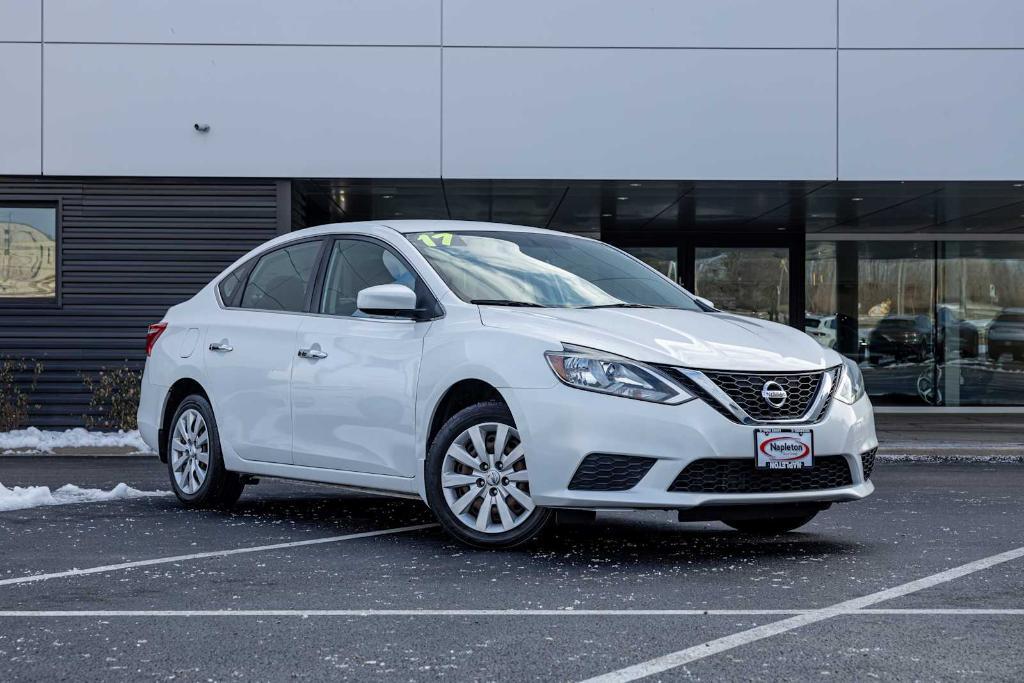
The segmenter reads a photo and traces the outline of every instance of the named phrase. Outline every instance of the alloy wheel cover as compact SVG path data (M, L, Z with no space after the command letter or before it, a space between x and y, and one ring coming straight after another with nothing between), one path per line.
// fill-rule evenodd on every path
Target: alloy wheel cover
M191 495L196 493L202 486L206 479L210 464L210 447L209 430L204 418L199 411L190 408L181 414L176 422L171 440L171 466L174 479L178 487L183 493Z
M479 532L494 534L507 532L518 527L528 519L535 509L530 493L524 448L517 430L509 425L493 422L486 422L469 427L453 440L442 461L441 484L444 497L450 510L463 525Z

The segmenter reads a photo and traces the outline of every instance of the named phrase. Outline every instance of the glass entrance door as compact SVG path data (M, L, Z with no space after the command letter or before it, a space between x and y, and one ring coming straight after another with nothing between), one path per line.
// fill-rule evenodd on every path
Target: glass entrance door
M789 325L792 320L790 308L790 287L792 272L789 246L769 247L727 246L721 247L697 246L694 251L694 293L710 300L721 310Z

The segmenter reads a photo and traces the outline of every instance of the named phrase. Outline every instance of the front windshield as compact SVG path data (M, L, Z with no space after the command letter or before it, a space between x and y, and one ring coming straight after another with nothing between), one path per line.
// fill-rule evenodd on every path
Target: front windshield
M601 242L548 233L480 231L476 232L428 232L411 234L407 236L453 291L466 302L545 307L648 307L671 308L699 311L700 307L682 290L641 263Z

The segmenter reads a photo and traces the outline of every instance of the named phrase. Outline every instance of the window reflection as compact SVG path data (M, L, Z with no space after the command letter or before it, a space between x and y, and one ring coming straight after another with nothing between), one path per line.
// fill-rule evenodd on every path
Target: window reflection
M679 282L678 261L678 250L674 247L627 247L623 250L637 258L649 266L657 270L674 281Z
M56 210L52 208L0 206L0 298L27 299L53 299L56 293Z
M789 322L789 248L716 247L696 249L695 278L695 294L712 300L717 308L730 312L786 324Z
M941 395L936 385L934 320L934 244L930 242L858 242L858 307L857 312L858 340L866 340L865 382L869 393L880 404L915 405L941 403Z
M806 253L806 331L819 342L857 360L863 369L867 391L877 405L1024 405L1024 285L1024 242L937 242L867 241L862 242L809 242ZM835 323L835 336L820 326Z
M939 288L938 297L939 347L945 361L940 386L946 405L1019 405L1024 403L1024 244L1017 242L946 242L941 245L938 275Z

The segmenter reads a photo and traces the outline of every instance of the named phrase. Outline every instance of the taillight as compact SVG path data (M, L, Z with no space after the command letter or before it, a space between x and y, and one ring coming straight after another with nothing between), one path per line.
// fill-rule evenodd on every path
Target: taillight
M146 355L151 357L152 350L159 337L163 334L167 327L167 322L159 322L161 323L152 324L148 326L146 341Z

